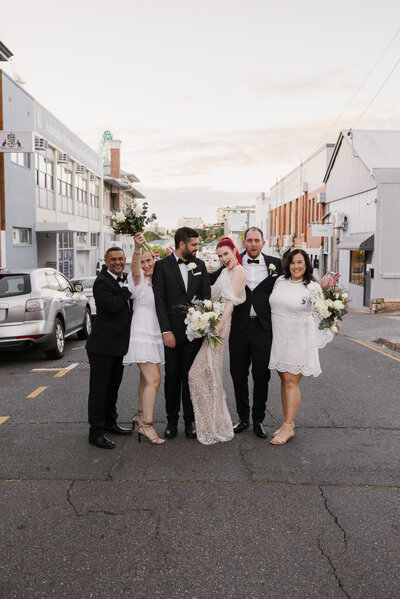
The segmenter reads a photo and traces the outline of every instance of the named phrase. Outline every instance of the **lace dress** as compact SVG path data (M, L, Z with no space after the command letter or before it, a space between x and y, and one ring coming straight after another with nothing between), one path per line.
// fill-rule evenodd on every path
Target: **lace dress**
M234 437L232 421L225 400L226 396L222 384L222 370L224 347L229 337L231 322L231 318L228 318L224 325L221 335L224 339L223 343L214 347L208 344L207 339L205 338L189 372L189 382L191 398L194 410L197 435L197 439L203 444L207 445L230 440ZM224 269L211 289L211 299L217 299L221 297L224 303L228 300L232 301L234 306L245 302L246 296L244 286L239 297L234 296L232 291L229 271Z
M134 363L143 363L147 362L158 363L164 363L164 346L161 332L155 308L154 295L151 282L146 279L141 270L141 278L139 284L135 285L131 273L129 273L127 281L134 301L129 347L127 353L123 359L123 364L128 365Z
M277 279L270 298L273 338L269 365L269 369L276 369L281 372L289 372L293 374L298 374L318 376L321 372L318 349L323 347L333 338L333 334L328 329L320 330L318 326L320 320L314 309L314 305L317 293L322 291L319 284L312 281L305 287L302 281L295 282L282 276Z

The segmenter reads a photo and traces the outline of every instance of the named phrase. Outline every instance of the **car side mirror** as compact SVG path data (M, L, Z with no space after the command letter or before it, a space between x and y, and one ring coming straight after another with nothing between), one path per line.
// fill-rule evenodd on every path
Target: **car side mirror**
M84 288L82 284L83 283L77 282L75 283L74 284L74 291L77 292L82 292Z

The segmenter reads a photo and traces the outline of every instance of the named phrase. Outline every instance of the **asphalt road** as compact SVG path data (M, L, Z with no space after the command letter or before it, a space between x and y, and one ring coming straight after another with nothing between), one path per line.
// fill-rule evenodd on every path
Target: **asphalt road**
M5 599L95 598L182 599L252 599L263 597L277 599L396 599L400 598L399 559L400 458L399 453L400 427L399 402L400 361L339 335L321 354L323 376L302 381L302 403L296 423L295 440L284 447L274 447L248 430L228 443L206 447L185 438L181 429L177 438L158 448L132 437L114 437L118 447L110 452L87 444L87 396L89 369L82 341L69 340L63 361L47 362L40 353L0 354L0 428L1 450L0 473L0 598ZM126 369L119 400L120 423L129 423L135 410L137 373L135 366ZM270 434L281 421L278 376L273 375L265 424ZM154 422L161 433L164 427L163 392L159 394ZM235 418L232 386L227 368L224 382L231 414ZM59 371L31 371L36 368L66 368L78 365L56 377ZM40 387L46 387L34 397L27 397Z

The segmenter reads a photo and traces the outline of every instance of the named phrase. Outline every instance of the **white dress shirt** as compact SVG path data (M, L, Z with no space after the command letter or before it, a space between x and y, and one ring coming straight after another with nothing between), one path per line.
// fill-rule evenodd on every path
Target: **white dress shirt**
M246 272L247 278L247 287L252 291L265 279L269 276L269 272L264 260L264 256L261 252L257 259L259 262L258 264L254 263L248 263L248 260L254 260L246 253L242 258L242 264ZM250 316L256 316L256 313L254 309L253 305L251 305Z
M188 265L182 262L178 264L184 284L185 288L186 292L188 288ZM175 256L177 263L179 259L179 258L174 251L174 256Z

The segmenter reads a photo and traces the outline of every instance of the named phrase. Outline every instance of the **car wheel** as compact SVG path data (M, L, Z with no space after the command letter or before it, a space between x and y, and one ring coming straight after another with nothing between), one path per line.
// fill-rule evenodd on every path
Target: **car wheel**
M81 330L79 331L78 331L77 335L79 339L87 339L89 336L91 332L92 325L91 314L90 310L86 307L83 325Z
M65 337L63 324L59 318L55 318L55 322L53 336L54 345L53 349L45 351L47 358L58 359L62 358L64 354L65 342Z

